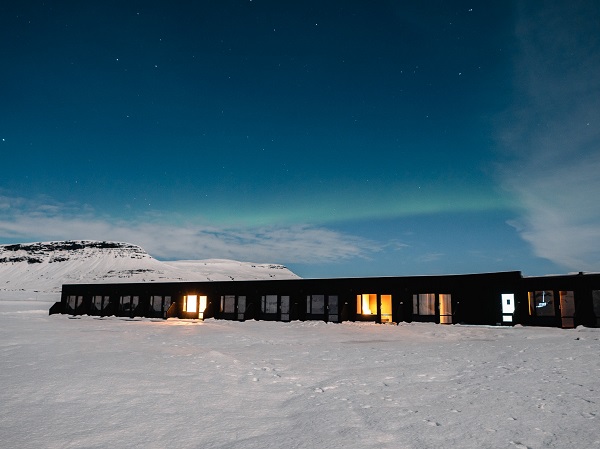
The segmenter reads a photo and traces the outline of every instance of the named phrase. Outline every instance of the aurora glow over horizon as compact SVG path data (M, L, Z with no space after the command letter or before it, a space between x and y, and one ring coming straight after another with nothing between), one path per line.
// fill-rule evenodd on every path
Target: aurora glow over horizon
M552 1L537 5L520 2L427 1L418 3L399 1L163 1L24 1L0 5L1 45L0 150L4 169L0 184L0 243L73 239L119 240L137 244L159 259L227 258L285 264L302 277L423 274L518 270L531 274L600 270L600 176L600 5L587 1Z

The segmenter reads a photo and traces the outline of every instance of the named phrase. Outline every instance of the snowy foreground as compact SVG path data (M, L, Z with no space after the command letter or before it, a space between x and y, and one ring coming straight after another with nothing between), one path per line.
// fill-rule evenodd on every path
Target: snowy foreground
M107 318L47 316L51 303L35 301L0 301L0 445L4 448L496 448L576 448L600 447L600 329L498 328L426 324L378 325L373 324L304 322L287 323L165 320Z

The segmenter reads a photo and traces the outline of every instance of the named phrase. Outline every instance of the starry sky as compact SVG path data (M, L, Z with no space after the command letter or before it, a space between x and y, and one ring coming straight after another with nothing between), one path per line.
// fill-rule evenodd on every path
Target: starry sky
M600 3L593 1L361 1L345 0L288 2L272 0L169 1L23 1L0 4L0 162L0 243L77 239L117 240L138 244L160 260L222 258L284 264L303 277L435 274L519 270L528 275L600 270Z

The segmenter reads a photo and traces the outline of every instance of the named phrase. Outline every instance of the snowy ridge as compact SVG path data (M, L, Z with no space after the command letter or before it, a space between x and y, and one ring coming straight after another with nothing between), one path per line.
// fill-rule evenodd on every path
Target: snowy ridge
M0 299L7 298L33 299L45 294L58 295L63 283L104 283L137 282L200 281L270 279L285 279L298 277L282 265L264 264L217 259L163 262L153 258L140 247L129 243L100 241L61 241L20 244L0 245Z

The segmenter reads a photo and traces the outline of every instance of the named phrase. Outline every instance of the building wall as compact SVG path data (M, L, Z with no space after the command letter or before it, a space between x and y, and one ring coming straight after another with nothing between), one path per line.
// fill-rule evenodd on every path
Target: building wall
M198 312L186 312L185 295L206 296L206 303L203 318L238 320L254 319L283 321L300 320L397 322L426 321L451 324L460 323L482 325L503 324L501 294L514 294L515 310L511 324L573 327L577 325L598 326L600 313L600 275L584 275L523 278L519 272L504 272L445 276L388 277L199 282L110 284L64 284L60 302L51 309L52 313L128 316L198 318ZM559 296L568 303L569 296L572 291L573 314L569 320L561 316ZM594 303L593 292L597 292L598 304ZM532 297L536 307L531 308ZM553 305L547 304L552 296Z

